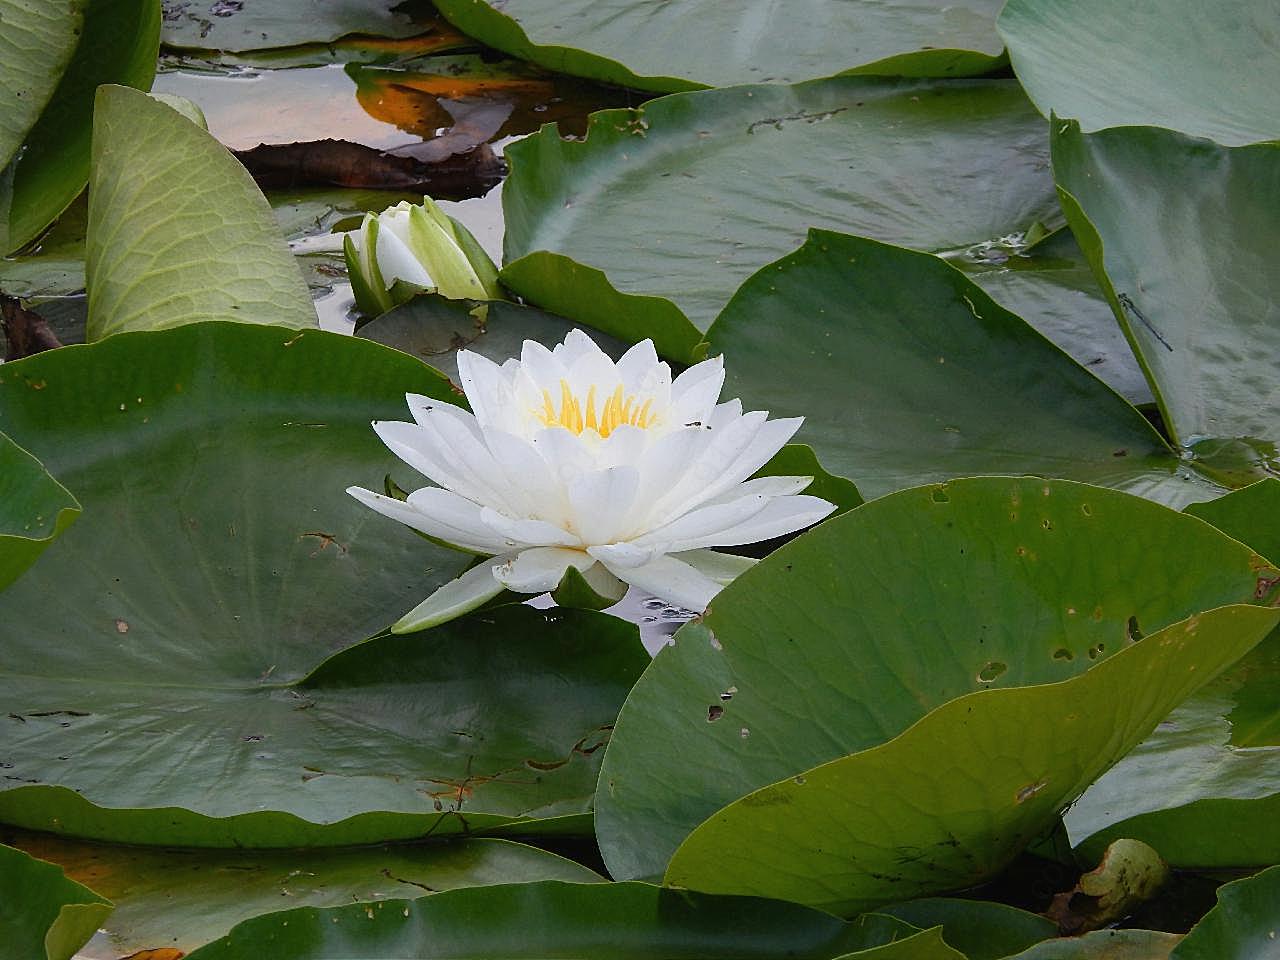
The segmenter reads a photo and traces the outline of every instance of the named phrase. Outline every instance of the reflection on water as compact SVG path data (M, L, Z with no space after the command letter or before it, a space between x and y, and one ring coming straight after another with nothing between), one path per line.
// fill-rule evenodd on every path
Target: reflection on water
M631 588L619 603L608 608L605 612L638 625L642 643L649 654L654 657L663 648L673 642L672 637L680 627L697 616L695 612L675 606L645 592ZM555 605L548 593L524 602L536 608L545 609Z

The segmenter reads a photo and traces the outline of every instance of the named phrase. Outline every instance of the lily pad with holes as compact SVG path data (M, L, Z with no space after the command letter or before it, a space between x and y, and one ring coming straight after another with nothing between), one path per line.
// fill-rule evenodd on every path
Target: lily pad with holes
M1074 0L1070 3L1046 3L1035 0L1009 0L997 23L1020 81L1043 113L1079 119L1086 129L1142 125L1164 127L1234 145L1280 138L1280 117L1273 92L1280 86L1280 35L1276 29L1276 10L1270 0L1231 0L1208 10L1196 0L1166 0L1160 4L1116 3L1111 0Z
M296 327L315 326L316 317L309 294L269 206L245 169L209 134L170 107L142 93L115 85L101 89L94 121L93 174L86 239L86 274L89 293L87 335L90 341L123 331L154 330L204 320L231 320Z
M27 852L63 867L68 876L110 899L116 908L81 954L88 960L112 960L148 949L163 948L188 952L229 932L240 921L288 907L320 907L412 897L459 888L520 881L553 880L588 883L601 879L587 868L545 851L505 840L458 840L441 843L388 845L345 849L266 851L185 850L92 844L24 832L4 838Z
M25 145L0 173L0 255L16 251L35 239L83 191L89 176L92 121L96 88L102 84L121 84L142 89L149 88L155 74L160 28L160 11L154 0L85 0L83 27L76 50L34 126L26 132Z
M853 951L866 960L894 960L895 954L874 949L920 932L910 924L888 916L868 915L849 922L797 905L753 898L717 897L635 883L581 884L542 882L455 890L416 900L393 900L325 909L288 910L241 923L229 935L189 955L190 960L257 960L267 949L274 960L347 960L352 957L417 957L423 960L506 958L590 957L594 960L822 960Z
M0 844L0 928L3 932L5 950L8 955L36 960L69 960L89 938L112 909L110 902L78 883L67 878L59 867L32 857L19 850Z
M591 802L601 743L626 692L647 661L632 625L606 616L507 608L430 633L363 642L459 572L465 559L360 506L343 491L352 483L378 488L387 473L411 480L369 427L370 420L403 418L406 391L455 400L444 377L403 354L352 337L247 324L206 322L153 333L121 334L89 346L63 348L0 367L0 426L76 490L86 514L42 561L0 597L6 639L0 657L0 740L8 767L0 784L0 821L59 833L132 842L214 846L336 845L445 833L534 818L579 831Z
M800 250L759 271L739 289L706 335L712 352L726 355L727 396L741 396L748 406L767 406L774 415L800 415L806 419L797 439L810 443L828 469L852 479L870 497L923 482L984 473L1029 473L1085 480L1179 503L1217 488L1192 478L1145 418L1019 318L992 302L970 279L935 257L843 234L814 231Z
M81 508L73 495L45 471L39 461L0 432L0 590L6 588L24 572L40 555L79 515Z
M678 845L686 844L667 879L707 890L748 877L756 891L845 908L963 887L987 877L1054 822L1057 812L1185 696L1250 649L1280 616L1280 610L1235 607L1197 617L1221 605L1250 603L1269 570L1252 551L1202 522L1132 496L1066 481L982 477L911 489L874 500L797 538L736 580L658 656L627 699L606 754L596 800L597 832L604 858L615 878L661 876ZM763 787L760 803L744 798L735 809L751 816L800 808L816 819L721 828L709 816ZM892 839L892 847L834 865L817 854L852 835ZM843 792L826 803L810 769L831 761ZM857 831L825 825L832 839L806 830L831 816L849 816ZM807 853L783 842L793 829L806 834ZM685 840L697 827L717 843ZM787 888L765 890L762 871ZM785 870L776 857L795 857Z
M963 0L957 3L905 0L767 0L755 3L748 11L713 0L691 0L657 7L642 0L613 0L604 6L585 0L436 0L439 11L465 33L507 53L554 70L633 88L666 92L760 82L791 83L835 75L860 73L887 76L963 77L986 73L1001 65L1002 45L994 31L1000 0Z
M1148 377L1171 437L1195 454L1200 470L1216 473L1228 487L1241 486L1280 470L1280 387L1274 358L1280 353L1280 278L1271 267L1280 232L1280 141L1232 148L1151 127L1133 127L1083 134L1076 122L1058 121L1053 127L1053 167L1067 217Z
M1062 221L1046 168L1045 125L1015 83L1004 80L941 82L846 78L786 86L747 86L666 96L639 109L594 114L585 143L564 141L550 126L506 151L513 171L502 193L506 223L504 285L546 309L631 341L652 335L661 353L683 362L696 358L701 335L747 276L799 246L810 226L838 230L932 252L952 251Z

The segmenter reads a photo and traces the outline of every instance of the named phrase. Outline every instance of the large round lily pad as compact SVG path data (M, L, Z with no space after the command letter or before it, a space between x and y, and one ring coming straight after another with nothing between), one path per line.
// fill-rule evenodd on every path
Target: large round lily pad
M1280 611L1234 611L1224 616L1243 625L1234 634L1205 622L1200 638L1171 623L1224 604L1252 602L1267 569L1249 549L1201 522L1136 497L1065 481L983 477L912 489L874 500L797 538L724 589L701 622L686 626L656 659L627 699L605 758L596 802L597 835L614 877L659 876L686 835L720 808L758 789L887 742L949 700L983 690L972 702L984 726L968 727L962 706L930 721L931 739L917 733L880 749L900 767L882 801L864 817L894 819L931 840L907 856L910 839L895 838L913 872L937 869L935 891L978 879L1031 837L1023 829L1047 829L1062 806L1117 758L1111 738L1142 737L1174 704L1252 646ZM1006 821L1011 829L988 848L967 836L955 844L935 836L957 804L994 829ZM999 765L958 770L940 745L979 730L992 734L984 743ZM772 864L779 877L807 884L814 902L846 902L822 884L830 865L805 862L802 869ZM1024 776L998 806L987 805L989 783ZM1059 688L1078 677L1066 727L1058 714ZM1162 674L1181 649L1195 684ZM889 881L877 894L882 902L926 891ZM1040 794L1038 770L1051 775L1052 790L1028 807L1014 800L1024 786L1028 801ZM1136 638L1169 628L1170 656ZM735 858L746 859L764 836L744 835L734 841ZM1013 828L1013 815L1033 809L1035 826ZM1133 646L1095 680L1090 668ZM1015 716L1027 724L1008 736L997 734ZM884 832L862 820L862 835L873 841ZM877 760L876 777L863 785L870 791L887 774ZM1024 686L1003 698L988 690ZM726 884L738 875L736 868L718 874Z
M1045 125L1015 83L1001 80L933 82L846 78L788 86L750 86L677 94L632 110L596 113L585 142L564 141L551 126L507 150L513 171L502 193L506 220L504 283L539 306L631 341L652 335L660 351L679 360L691 359L704 332L738 286L757 269L800 246L809 227L832 229L933 252L950 251L1062 221L1046 167Z
M1276 110L1275 90L1280 87L1280 35L1276 28L1276 10L1271 0L1228 0L1208 8L1197 0L1163 0L1158 4L1096 0L1049 3L1038 0L1008 0L997 24L1019 78L1042 112L1080 120L1086 129L1141 125L1162 126L1229 145L1280 138L1280 114Z
M719 0L686 0L658 5L640 0L436 0L439 11L464 32L510 54L562 72L635 88L664 92L762 82L790 83L842 74L960 77L987 73L1001 63L1002 45L994 30L1001 0L886 0L755 0L748 10Z
M388 471L408 486L417 482L374 436L369 420L403 418L405 391L452 398L446 379L411 358L372 343L327 333L210 322L153 333L121 334L87 347L67 347L0 367L0 426L78 491L86 514L35 567L0 597L6 639L0 657L0 752L8 766L0 783L0 820L33 828L142 843L267 846L353 843L479 828L515 818L579 816L589 808L601 743L626 692L646 661L633 626L601 615L505 609L426 634L364 642L461 569L464 559L363 508L343 492L348 484L379 487Z

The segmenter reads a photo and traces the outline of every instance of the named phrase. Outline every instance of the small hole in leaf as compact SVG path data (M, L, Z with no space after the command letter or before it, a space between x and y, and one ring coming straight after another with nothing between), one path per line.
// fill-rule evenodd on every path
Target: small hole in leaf
M1075 658L1073 654L1069 649L1062 647L1054 651L1052 655L1054 660L1069 662Z
M1053 525L1051 521L1047 518L1042 520L1042 526L1046 531L1050 531L1053 529Z
M1139 626L1136 616L1129 616L1126 630L1128 638L1132 643L1142 639L1144 635Z
M750 735L750 730L746 727L742 727L740 730L740 737L744 739L748 738Z
M947 503L951 500L944 489L939 487L932 490L932 500L937 503Z
M709 706L707 710L707 722L713 722L721 718L725 712L723 707L717 704Z
M735 686L730 686L727 690L720 694L720 699L727 702L732 699L733 695L738 692L738 688Z
M989 661L978 674L978 679L983 682L992 682L1007 670L1007 664L997 661Z

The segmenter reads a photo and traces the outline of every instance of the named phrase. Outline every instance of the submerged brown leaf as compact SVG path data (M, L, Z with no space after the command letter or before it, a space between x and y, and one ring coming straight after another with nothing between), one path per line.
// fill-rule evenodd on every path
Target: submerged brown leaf
M0 293L0 322L7 340L6 361L15 360L61 346L60 342L43 317L33 311L26 309L18 299Z

